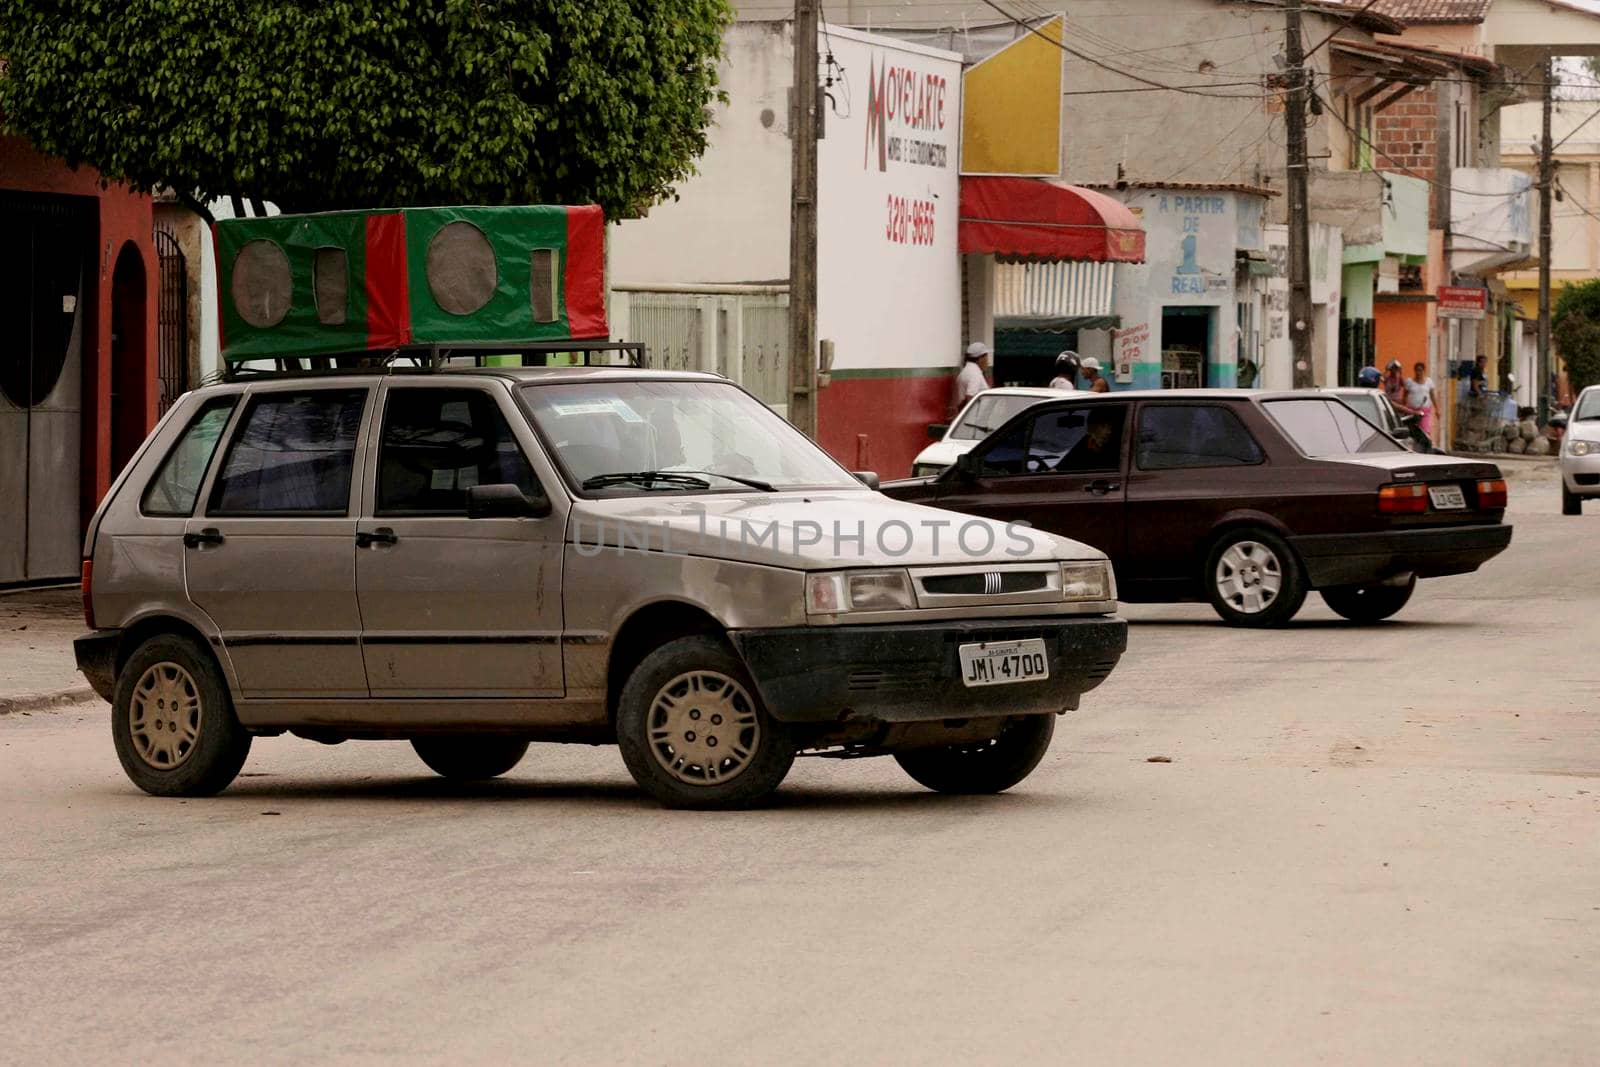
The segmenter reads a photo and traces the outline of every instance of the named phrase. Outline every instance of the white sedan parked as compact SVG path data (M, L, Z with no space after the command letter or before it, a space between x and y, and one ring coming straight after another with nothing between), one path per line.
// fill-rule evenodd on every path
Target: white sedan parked
M1582 391L1573 407L1561 448L1559 461L1562 483L1563 513L1567 515L1581 514L1583 499L1600 496L1600 386L1590 386Z
M955 463L959 457L969 451L992 432L1023 410L1045 400L1060 399L1070 394L1063 391L1044 387L997 387L982 392L969 401L948 426L937 424L929 425L929 434L936 441L924 449L915 459L912 470L912 477L936 476Z

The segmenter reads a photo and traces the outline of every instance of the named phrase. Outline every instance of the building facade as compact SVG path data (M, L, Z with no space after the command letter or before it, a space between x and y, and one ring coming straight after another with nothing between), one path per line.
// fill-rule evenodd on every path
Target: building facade
M6 305L0 319L8 340L0 351L0 585L74 578L79 573L82 537L88 517L155 422L159 404L156 326L160 272L153 244L151 200L114 185L103 188L99 175L87 168L75 169L40 153L22 138L0 137L0 268L6 275L0 294Z

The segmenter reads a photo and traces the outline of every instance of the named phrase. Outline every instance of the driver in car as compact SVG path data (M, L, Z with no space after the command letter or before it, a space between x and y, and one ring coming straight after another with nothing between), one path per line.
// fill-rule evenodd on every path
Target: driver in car
M1055 470L1066 472L1080 472L1116 470L1120 463L1120 432L1122 421L1122 412L1093 411L1089 414L1084 436L1058 461Z

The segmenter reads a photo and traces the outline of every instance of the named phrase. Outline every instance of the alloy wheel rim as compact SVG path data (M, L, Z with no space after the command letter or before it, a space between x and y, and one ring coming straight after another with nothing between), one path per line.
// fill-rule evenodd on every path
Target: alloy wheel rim
M739 682L721 672L705 670L681 674L661 687L652 702L647 723L649 748L657 763L678 782L707 787L730 781L747 769L761 742L761 729L753 699Z
M1267 610L1278 598L1283 582L1282 564L1273 549L1259 542L1246 540L1235 543L1223 552L1216 566L1215 583L1222 600L1240 614L1253 615Z
M201 728L201 707L197 684L191 674L182 666L171 661L154 664L143 673L134 688L129 710L129 727L134 749L146 764L159 770L172 770L182 765L193 754Z

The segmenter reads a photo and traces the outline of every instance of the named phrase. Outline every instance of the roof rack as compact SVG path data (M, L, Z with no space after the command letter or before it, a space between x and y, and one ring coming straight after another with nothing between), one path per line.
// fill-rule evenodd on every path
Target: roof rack
M646 367L647 350L643 342L583 341L560 341L508 344L480 343L398 347L383 351L366 351L243 361L225 365L219 378L224 381L266 378L400 371L418 373L447 371L469 367L621 366L636 368ZM551 360L555 356L564 358L552 364Z

